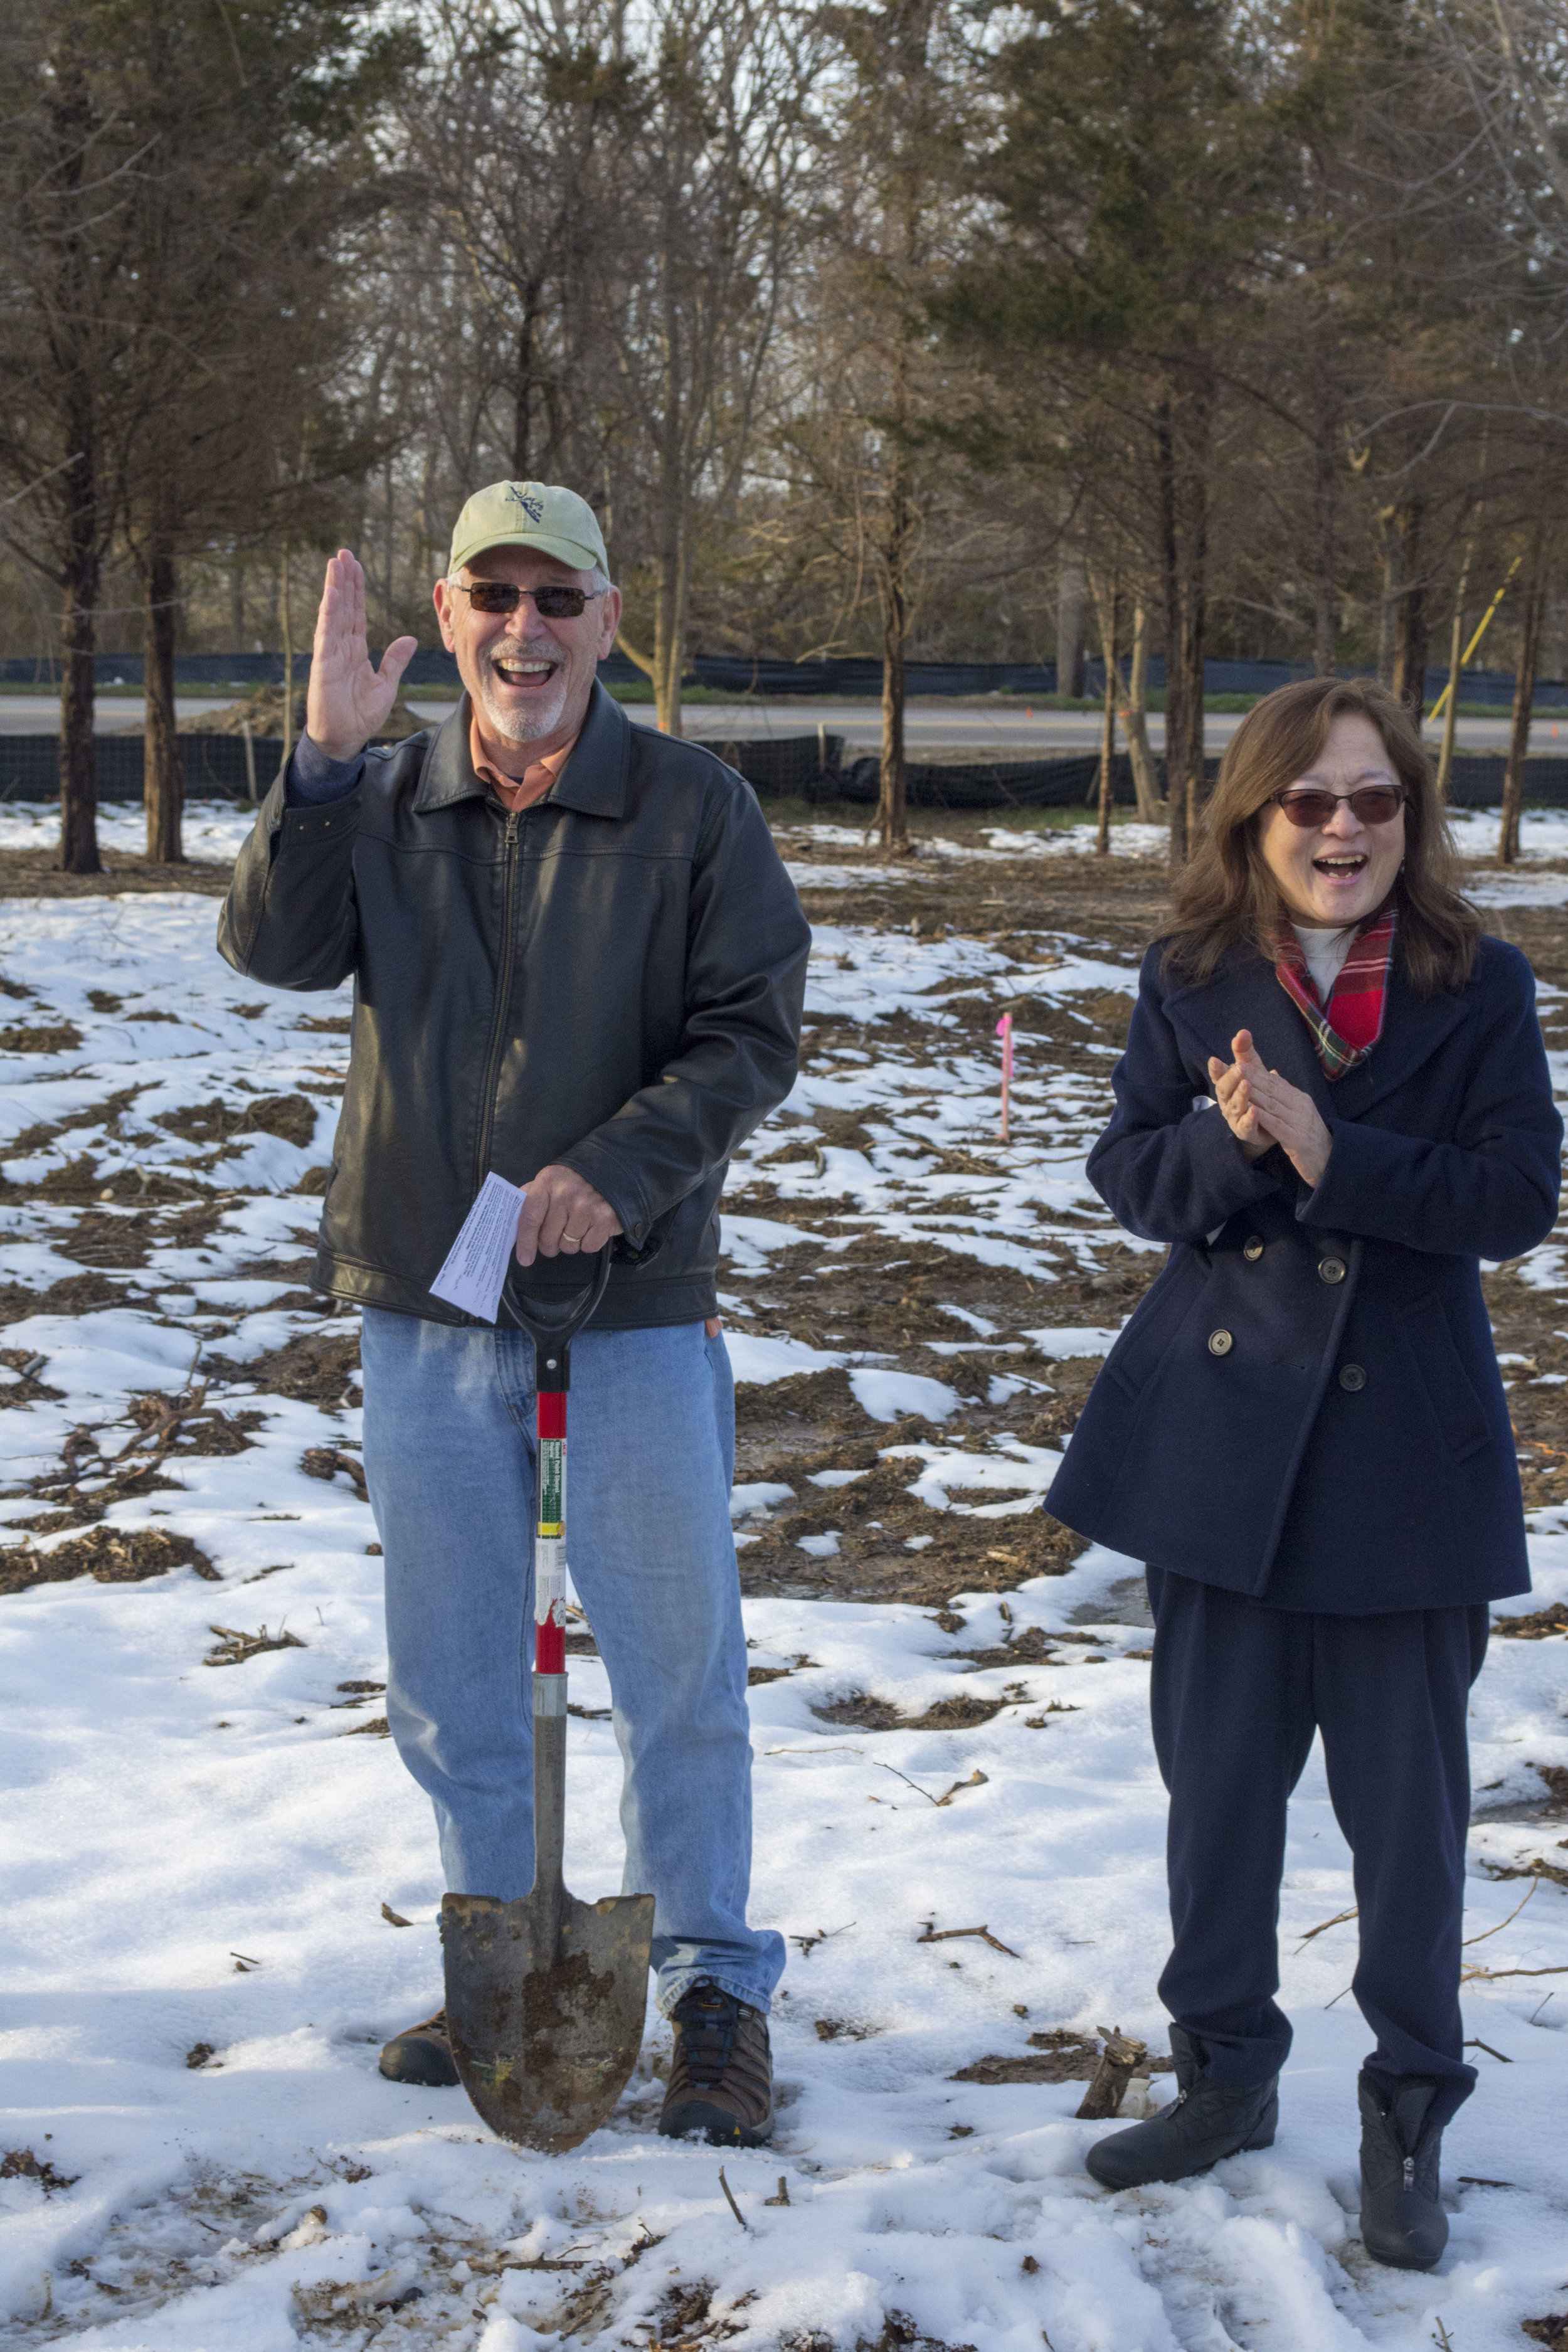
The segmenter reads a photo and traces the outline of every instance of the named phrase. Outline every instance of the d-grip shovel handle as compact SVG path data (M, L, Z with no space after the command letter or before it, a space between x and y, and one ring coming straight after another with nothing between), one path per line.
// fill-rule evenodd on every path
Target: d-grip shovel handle
M511 1324L526 1331L535 1343L536 1391L540 1394L566 1392L570 1384L570 1343L595 1312L610 1276L613 1244L606 1244L595 1255L593 1273L584 1289L563 1300L531 1299L521 1287L521 1270L514 1256L510 1261L500 1303Z

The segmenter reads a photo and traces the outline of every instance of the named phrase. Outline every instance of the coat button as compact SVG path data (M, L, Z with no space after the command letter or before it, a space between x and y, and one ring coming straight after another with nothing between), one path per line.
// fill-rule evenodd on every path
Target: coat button
M1347 1391L1355 1392L1363 1390L1366 1384L1367 1375L1364 1369L1357 1363L1347 1363L1341 1368L1338 1376L1340 1386Z
M1344 1262L1337 1257L1330 1256L1321 1261L1318 1269L1321 1279L1331 1285L1337 1284L1344 1279L1347 1271Z
M1244 1245L1243 1254L1246 1260L1250 1263L1256 1263L1264 1255L1265 1244L1260 1237L1254 1235L1247 1239Z
M1209 1335L1207 1345L1210 1352L1217 1357L1228 1354L1234 1346L1233 1334L1228 1330L1220 1328Z

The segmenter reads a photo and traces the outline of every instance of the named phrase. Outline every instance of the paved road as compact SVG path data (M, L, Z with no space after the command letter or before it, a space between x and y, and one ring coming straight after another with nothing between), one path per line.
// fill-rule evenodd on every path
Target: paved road
M910 700L906 716L907 740L915 757L947 747L992 750L1000 758L1021 759L1099 749L1100 720L1094 713L1032 712L1026 704L991 705L931 698ZM843 738L853 755L874 750L879 741L880 719L878 705L791 699L766 704L689 705L685 713L686 734L704 739L800 737L821 729ZM0 733L48 733L58 730L58 702L46 696L0 696ZM1501 712L1497 719L1461 719L1458 740L1468 751L1502 751L1508 742L1509 717ZM106 698L96 708L98 731L110 732L141 723L141 704ZM1568 752L1568 721L1544 719L1532 728L1531 751ZM233 698L181 696L175 707L182 720L226 709ZM1211 751L1221 749L1240 722L1237 714L1208 714L1205 736ZM416 694L409 705L420 717L437 720L451 712L450 701L424 701ZM1155 750L1163 748L1163 719L1152 714L1149 731ZM637 723L653 725L652 706L632 705L627 713Z

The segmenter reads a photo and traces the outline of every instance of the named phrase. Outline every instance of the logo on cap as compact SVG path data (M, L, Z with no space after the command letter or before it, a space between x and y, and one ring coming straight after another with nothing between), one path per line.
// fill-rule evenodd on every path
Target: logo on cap
M509 495L513 501L520 506L530 523L537 527L543 520L543 500L531 494L531 489L521 488L514 483L509 485Z

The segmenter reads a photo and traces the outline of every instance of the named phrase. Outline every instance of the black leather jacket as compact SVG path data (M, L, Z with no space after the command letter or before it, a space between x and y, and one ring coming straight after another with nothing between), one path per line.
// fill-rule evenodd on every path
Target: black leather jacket
M714 1312L719 1200L730 1154L794 1084L809 929L751 788L710 752L634 724L599 686L567 768L545 800L510 815L471 767L468 698L438 730L369 753L353 794L326 806L289 807L279 778L239 857L219 925L219 950L234 969L270 985L311 992L355 978L352 1055L312 1281L338 1296L451 1324L471 1320L427 1292L489 1169L521 1183L551 1162L574 1167L611 1202L625 1230L596 1327L647 1327L694 1320ZM528 1286L542 1293L581 1286L574 1259L536 1260Z

